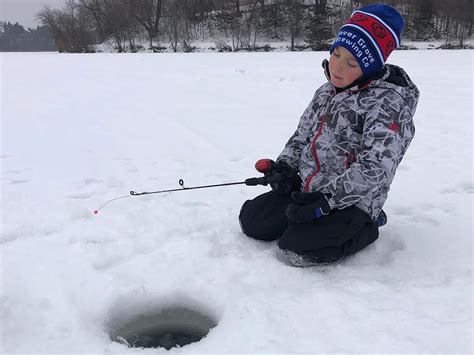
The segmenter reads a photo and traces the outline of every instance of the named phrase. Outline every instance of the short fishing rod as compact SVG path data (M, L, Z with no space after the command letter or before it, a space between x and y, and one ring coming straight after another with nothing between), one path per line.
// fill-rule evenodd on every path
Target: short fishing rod
M234 182L217 184L188 187L184 186L184 180L180 178L179 182L180 188L154 191L146 192L137 192L132 190L129 195L127 195L115 198L108 201L98 208L99 209L94 210L94 214L98 214L100 210L112 202L120 199L147 195L168 193L192 190L220 187L237 185L256 186L260 185L263 186L267 186L268 184L277 183L281 181L281 174L276 173L268 176L249 178L244 181L240 182ZM260 170L257 164L257 170L261 171Z

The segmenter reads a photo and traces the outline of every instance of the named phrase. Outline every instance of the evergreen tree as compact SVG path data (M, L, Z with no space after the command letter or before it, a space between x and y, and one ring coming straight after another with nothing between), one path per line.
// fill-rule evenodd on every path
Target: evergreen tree
M7 51L51 51L55 50L54 41L47 27L43 26L39 26L35 29L26 29L18 23L13 24L4 22L0 24L0 51L4 52Z
M304 11L303 6L304 0L285 0L284 4L286 9L287 17L287 21L290 38L290 50L293 51L295 47L295 40L299 37L302 30Z
M306 41L313 50L326 50L330 47L326 42L333 37L333 35L329 21L330 11L327 4L327 0L315 0L313 5L310 6L307 14L306 25Z
M260 29L267 37L275 39L283 39L283 30L287 22L287 19L285 13L285 8L281 1L275 1L273 4L265 5L260 11L261 20Z

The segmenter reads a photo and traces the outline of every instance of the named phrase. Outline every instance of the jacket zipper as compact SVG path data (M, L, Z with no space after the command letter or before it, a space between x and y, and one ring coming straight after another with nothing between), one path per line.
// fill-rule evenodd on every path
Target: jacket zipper
M306 192L310 192L309 191L310 184L315 175L319 173L321 169L319 160L316 149L316 142L319 137L322 133L323 128L327 118L326 114L321 117L321 124L312 142L311 147L311 151L313 155L314 160L316 164L316 168L314 172L306 179L305 190Z
M317 155L316 146L316 142L319 137L322 133L322 130L327 119L327 115L325 113L321 118L321 125L318 130L313 140L311 145L311 149L315 163L316 163L316 168L314 172L306 179L305 190L306 192L310 192L309 191L310 184L315 175L319 173L321 169L319 159ZM362 90L366 88L371 84L372 84L373 80L371 80L362 87L355 90L351 90L347 89L342 92L346 92L354 93ZM333 86L333 91L331 96L333 97L338 94Z

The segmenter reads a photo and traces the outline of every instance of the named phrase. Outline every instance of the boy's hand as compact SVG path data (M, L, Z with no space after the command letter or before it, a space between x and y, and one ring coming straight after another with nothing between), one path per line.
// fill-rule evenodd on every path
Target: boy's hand
M287 163L281 161L275 164L275 168L271 174L280 174L281 177L279 182L270 184L273 190L278 193L282 195L288 194L298 188L301 184L301 180L297 172L292 169Z
M270 185L274 191L282 195L288 194L292 191L299 188L301 183L301 180L297 172L292 169L286 162L281 161L277 163L270 159L260 159L255 163L256 170L262 173L269 179ZM272 177L276 179L272 182Z
M286 211L287 218L290 222L299 223L307 223L319 218L330 213L331 209L325 196L320 192L305 193L303 192L293 192L291 195L292 199L295 203L289 205Z

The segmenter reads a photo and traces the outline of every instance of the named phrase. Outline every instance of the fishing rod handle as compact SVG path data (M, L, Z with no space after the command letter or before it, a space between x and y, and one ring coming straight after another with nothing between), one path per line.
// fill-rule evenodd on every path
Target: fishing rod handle
M281 181L281 174L277 173L267 177L251 178L245 180L245 185L250 186L254 186L261 185L266 186L269 184L273 183L277 183Z

